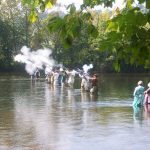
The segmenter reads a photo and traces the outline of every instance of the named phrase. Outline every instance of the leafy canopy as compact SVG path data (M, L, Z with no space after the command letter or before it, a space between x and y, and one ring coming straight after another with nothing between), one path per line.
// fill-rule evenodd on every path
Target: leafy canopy
M112 55L115 60L115 66L116 70L119 70L121 61L124 60L126 63L138 65L142 65L145 67L150 68L150 10L149 12L150 6L150 0L138 0L139 4L146 4L143 10L138 6L133 7L134 0L126 0L126 7L122 10L116 9L114 17L107 22L107 28L105 32L105 36L103 38L97 37L98 33L98 29L93 23L93 19L90 12L88 10L89 7L93 8L95 6L104 4L105 7L112 7L112 5L115 0L84 0L80 11L77 11L73 4L68 7L69 13L63 18L58 16L48 17L48 22L47 27L50 32L56 32L60 35L61 41L64 47L68 47L72 44L74 39L81 37L81 32L84 27L86 27L86 31L91 37L95 38L100 38L99 46L98 47L100 51L109 51ZM29 18L32 22L36 22L38 15L38 11L44 12L46 8L52 8L56 2L56 0L22 0L22 3L28 7L30 7L31 11Z

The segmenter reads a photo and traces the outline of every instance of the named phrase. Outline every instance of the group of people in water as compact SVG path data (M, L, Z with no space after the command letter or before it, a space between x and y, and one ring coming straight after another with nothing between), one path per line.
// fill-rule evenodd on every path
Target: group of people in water
M89 73L85 72L84 71L79 69L77 70L61 68L56 67L54 68L46 68L45 71L45 78L47 82L48 83L54 86L56 86L69 87L73 88L75 80L75 76L78 75L81 79L81 90L86 91L92 93L97 93L98 91L98 78L97 74L94 74L90 76ZM33 79L38 79L40 76L40 72L37 68L33 75L30 77Z
M90 76L89 73L85 72L82 70L74 70L70 69L58 68L57 67L52 69L48 68L45 69L45 78L47 82L48 83L54 86L58 85L59 86L65 87L69 87L73 88L75 80L75 76L78 75L81 79L81 89L82 91L86 91L92 93L97 93L98 91L98 78L97 74L92 74L94 75ZM148 87L146 91L143 85L143 81L138 81L137 85L134 90L133 97L134 95L134 98L132 106L135 107L141 107L141 106L150 104L150 82L148 83ZM40 76L40 72L38 68L37 68L33 75L30 77L33 79L38 79Z
M144 105L148 105L149 104L150 106L150 81L147 86L148 86L147 90L146 91L143 85L143 81L138 81L137 85L134 90L133 97L134 95L133 106L134 107L140 107Z

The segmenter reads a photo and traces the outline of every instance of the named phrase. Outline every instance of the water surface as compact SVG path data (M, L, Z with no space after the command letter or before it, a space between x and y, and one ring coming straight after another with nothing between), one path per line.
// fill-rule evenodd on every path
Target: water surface
M138 80L143 80L146 86L150 79L148 74L106 74L104 75L100 75L99 81L99 91L98 95L91 95L88 93L80 91L80 80L76 79L75 85L73 89L69 88L53 87L46 83L44 79L34 82L31 81L29 77L25 77L13 75L0 76L0 150L100 150L98 149L107 150L147 150L150 145L149 133L150 127L150 108L133 109L131 105L132 105L133 98L132 94Z

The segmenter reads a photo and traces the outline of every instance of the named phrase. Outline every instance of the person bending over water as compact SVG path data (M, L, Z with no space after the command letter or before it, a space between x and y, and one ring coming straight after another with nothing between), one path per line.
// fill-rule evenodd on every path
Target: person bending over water
M137 86L137 88L136 86L133 94L134 98L133 105L132 103L133 107L139 107L143 105L144 95L144 91L143 82L142 81L138 81Z

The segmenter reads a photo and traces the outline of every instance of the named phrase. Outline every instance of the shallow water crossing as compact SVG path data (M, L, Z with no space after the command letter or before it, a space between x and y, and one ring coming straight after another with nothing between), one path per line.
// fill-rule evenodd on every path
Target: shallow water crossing
M147 150L150 145L149 135L150 123L150 108L133 109L131 105L132 105L133 98L132 94L137 81L143 79L146 88L149 79L149 75L110 74L108 75L100 75L99 91L97 95L92 95L86 92L81 92L80 87L80 80L77 78L74 88L63 88L58 86L52 87L42 79L33 83L28 77L14 76L0 76L0 150L100 150Z

